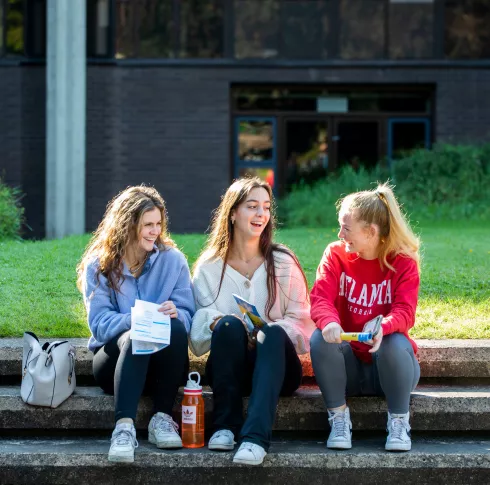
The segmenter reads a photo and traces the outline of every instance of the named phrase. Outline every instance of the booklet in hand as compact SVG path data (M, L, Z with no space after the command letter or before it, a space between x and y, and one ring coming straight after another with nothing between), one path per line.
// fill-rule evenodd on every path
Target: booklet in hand
M378 333L381 327L381 323L384 315L379 315L366 323L363 328L362 332L345 332L341 333L341 340L346 341L355 341L364 342L372 340Z
M268 324L262 319L255 306L236 294L233 295L243 316L245 322L247 326L249 333L252 333L254 329L261 329Z

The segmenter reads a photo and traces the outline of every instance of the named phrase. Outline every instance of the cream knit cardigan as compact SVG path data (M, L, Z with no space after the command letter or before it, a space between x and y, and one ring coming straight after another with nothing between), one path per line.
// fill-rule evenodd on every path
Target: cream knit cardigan
M294 345L297 353L302 354L309 352L309 342L311 334L316 327L310 317L310 307L307 290L301 273L291 256L275 251L274 256L276 268L276 300L270 312L270 318L266 315L265 310L268 292L267 287L267 275L265 262L257 269L250 280L235 270L231 266L227 265L218 297L216 295L219 285L223 264L222 259L206 260L196 267L193 278L194 292L197 310L193 318L189 339L190 348L196 356L203 355L210 350L212 332L210 328L214 318L235 313L239 316L240 312L232 293L237 294L255 305L262 318L272 325L280 325L284 329Z

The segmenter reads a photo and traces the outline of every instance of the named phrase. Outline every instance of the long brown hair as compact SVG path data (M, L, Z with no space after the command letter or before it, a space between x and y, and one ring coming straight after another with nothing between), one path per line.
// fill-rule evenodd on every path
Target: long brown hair
M274 252L279 252L290 256L301 272L308 295L308 286L306 277L297 257L287 246L273 243L273 236L276 225L274 197L270 185L257 177L246 177L235 180L223 196L219 207L215 210L211 224L211 230L206 244L195 264L193 269L205 261L221 258L223 262L223 266L215 302L220 292L230 251L234 237L234 226L231 220L231 215L246 198L253 189L261 188L267 191L271 202L270 219L260 236L259 243L259 249L266 262L268 297L265 310L268 318L277 296L276 287L276 267L278 263L274 259Z
M376 189L358 192L350 194L338 201L337 206L339 213L349 213L357 220L369 224L375 224L379 227L381 244L378 258L382 268L386 267L394 271L393 267L388 260L400 254L415 260L420 273L420 240L413 232L394 194L393 189L388 183L378 185Z
M118 292L124 279L123 272L123 259L129 244L138 240L143 215L157 207L161 214L161 232L156 241L157 247L161 250L168 246L175 247L175 244L168 234L168 220L164 201L156 189L143 185L126 188L109 202L103 218L88 245L80 262L77 267L77 287L82 291L83 276L88 264L97 259L98 267L96 274L97 280L102 273L108 280L108 285Z

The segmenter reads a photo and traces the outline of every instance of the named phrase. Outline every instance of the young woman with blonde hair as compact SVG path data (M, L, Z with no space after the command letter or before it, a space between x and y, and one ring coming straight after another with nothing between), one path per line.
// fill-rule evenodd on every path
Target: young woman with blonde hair
M179 386L188 368L187 337L195 307L187 261L167 233L167 218L163 199L153 187L137 186L124 190L109 203L105 215L87 248L78 268L78 286L83 295L91 334L88 346L94 353L93 368L95 380L104 391L114 395L116 424L112 437L108 460L122 462L132 462L137 444L134 423L139 400L146 383L153 396L155 413L148 426L149 440L160 448L179 448L183 444L177 432L178 427L171 417L172 409ZM137 299L162 305L159 311L171 317L171 338L168 346L151 355L133 354L130 336L131 310Z
M193 322L190 338L191 349L198 356L211 350L206 367L206 374L213 390L214 406L214 433L207 446L212 450L233 450L236 437L242 444L234 457L234 462L253 465L261 464L268 450L279 395L290 395L299 387L302 376L302 368L297 353L308 353L310 336L315 326L310 319L307 282L298 260L291 250L273 242L274 223L272 190L269 185L257 178L243 178L234 182L226 192L212 222L212 230L205 249L195 265L193 279L197 310ZM237 294L256 306L261 316L269 324L261 331L248 334L233 295ZM242 397L251 394L245 423L242 414Z
M383 395L387 398L388 415L386 451L407 451L411 449L409 414L410 393L417 385L421 370L415 356L417 346L407 333L414 324L420 282L419 253L419 241L410 228L389 185L383 183L374 190L353 193L341 200L338 206L340 229L338 236L340 240L327 247L317 271L317 278L311 293L311 315L318 328L311 338L311 357L316 379L321 389L328 411L331 430L327 443L328 448L351 449L351 423L349 409L346 405L346 395ZM365 323L379 315L383 316L380 332L368 343L341 341L341 332L361 332Z

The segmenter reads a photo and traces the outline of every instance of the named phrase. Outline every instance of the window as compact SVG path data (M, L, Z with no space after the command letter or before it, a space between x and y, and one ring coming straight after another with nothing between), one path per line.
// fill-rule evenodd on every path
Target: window
M117 0L116 16L117 20L116 58L141 57L145 58L174 57L174 35L173 0Z
M375 59L384 57L385 35L385 2L377 0L340 0L339 24L340 26L339 53L339 57L343 59Z
M330 32L330 25L327 7L329 2L324 1L310 0L297 1L295 0L286 0L281 2L281 13L280 18L281 40L280 51L281 57L293 59L318 59L327 58L330 54L329 49L328 36Z
M459 59L479 59L490 58L490 0L446 0L445 23L445 55L448 58Z
M278 56L279 44L279 0L234 0L234 8L235 26L234 33L234 43L235 57L239 59L248 58L273 58Z
M434 0L390 0L389 9L389 57L393 59L420 59L433 57L434 47Z
M6 55L24 55L24 4L23 0L9 0L7 4L5 2L3 11L4 13L5 26L6 26L3 38L5 43L4 48Z
M111 0L87 0L87 57L107 57L111 55L110 30L110 8Z
M27 0L27 18L26 27L27 31L26 40L26 53L27 57L42 58L46 57L47 40L46 23L47 9L46 0Z
M180 22L179 26L180 42L180 53L179 57L186 58L216 58L223 57L224 53L224 7L223 2L227 0L187 0L181 3Z

